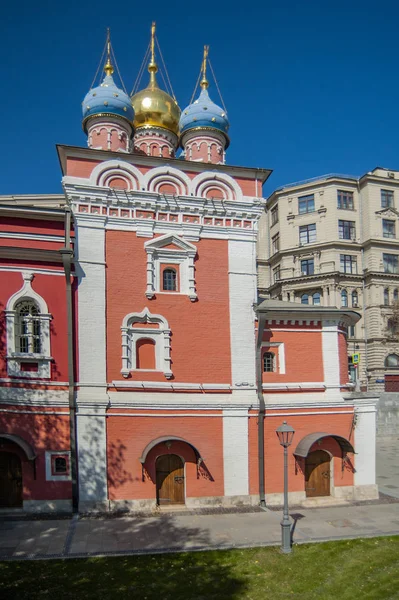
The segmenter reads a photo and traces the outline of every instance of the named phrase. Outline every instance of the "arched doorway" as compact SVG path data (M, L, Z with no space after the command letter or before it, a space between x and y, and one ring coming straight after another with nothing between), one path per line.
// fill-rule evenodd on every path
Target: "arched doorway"
M182 459L178 456L174 454L167 454L158 457L156 461L156 482L157 504L163 506L181 504L185 504L185 494L184 465Z
M305 485L306 497L330 496L331 457L325 450L318 450L307 454L305 466Z
M21 461L18 455L12 452L0 451L0 508L13 508L22 507L23 503L22 496L22 474Z

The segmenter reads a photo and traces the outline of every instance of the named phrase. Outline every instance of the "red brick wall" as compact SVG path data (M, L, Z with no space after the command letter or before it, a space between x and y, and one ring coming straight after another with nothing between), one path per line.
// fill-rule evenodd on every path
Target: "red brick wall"
M45 464L45 451L64 451L69 450L69 417L67 413L65 415L35 414L40 409L32 409L29 414L19 412L11 413L0 412L0 431L4 433L10 433L20 437L30 444L37 456L36 461L36 480L34 476L34 470L32 461L27 460L24 452L14 443L1 441L0 450L14 452L21 458L23 483L23 500L40 500L71 499L71 483L63 481L46 481ZM1 406L12 410L21 411L21 406Z
M144 249L145 238L138 238L134 232L106 231L107 289L107 365L108 381L121 379L121 327L123 319L129 313L142 311L147 306L151 313L159 314L166 318L172 331L171 344L172 369L175 380L179 382L208 383L231 383L229 306L228 285L228 249L227 242L222 240L202 240L197 243L198 255L195 265L195 275L198 298L198 302L191 302L187 295L165 294L157 294L156 299L148 300L145 295L147 274L146 267L147 254ZM139 380L166 381L163 373L138 373L132 374L132 379Z
M111 411L107 419L107 451L109 486L109 499L156 499L155 461L157 456L170 453L180 455L186 463L186 497L220 496L224 495L223 466L223 432L222 417L194 417L179 417L178 413L173 417L133 417L113 416ZM139 459L146 446L153 440L162 436L176 436L184 439L195 446L204 458L206 469L202 469L198 479L194 453L189 445L173 441L169 450L163 443L153 448L147 457L145 481L142 481L142 467Z
M281 416L281 411L275 411L267 410L267 416L265 420L265 487L266 493L276 493L283 492L283 449L280 445L276 433L276 429L285 419L295 430L293 442L288 451L289 455L289 491L305 491L305 485L304 461L300 459L297 463L293 454L298 443L306 435L316 432L324 432L339 435L349 439L353 415L353 410L349 407L341 410L337 410L337 414L328 414L329 409L292 409L289 413L295 413L299 416ZM322 440L320 446L317 442L312 450L318 449L330 451L334 456L334 486L349 486L354 484L354 476L352 470L347 468L342 471L341 449L335 440L329 438ZM250 484L250 494L259 494L258 475L258 452L257 419L252 417L249 421ZM320 414L300 416L303 413L317 411ZM351 456L353 466L356 459ZM280 414L273 416L275 412ZM353 443L353 437L349 440ZM348 409L352 412L347 414Z

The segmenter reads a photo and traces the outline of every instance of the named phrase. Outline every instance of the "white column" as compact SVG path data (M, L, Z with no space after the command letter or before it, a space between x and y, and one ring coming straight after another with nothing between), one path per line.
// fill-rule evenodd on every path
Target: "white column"
M232 382L233 387L238 386L238 389L255 388L255 337L253 305L256 301L256 292L257 284L255 255L256 257L255 240L250 238L242 241L229 240L228 244L229 272L229 297Z
M98 406L94 408L86 405L79 405L77 416L77 441L79 462L78 466L79 488L79 507L81 511L93 508L97 508L103 510L107 510L107 498L108 494L107 485L107 457L106 428L106 410L104 406Z
M249 491L248 450L248 410L223 410L223 449L224 471L224 496L237 496L248 495Z

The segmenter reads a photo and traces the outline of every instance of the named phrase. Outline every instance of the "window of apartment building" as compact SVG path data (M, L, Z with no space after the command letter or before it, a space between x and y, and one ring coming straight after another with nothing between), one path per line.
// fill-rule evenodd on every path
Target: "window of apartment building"
M280 244L279 243L279 234L276 234L276 235L272 237L272 254L278 253Z
M358 295L357 291L352 291L351 299L352 301L352 307L358 307Z
M307 275L313 275L314 273L314 260L313 258L311 259L305 259L301 260L301 274L306 276Z
M316 224L309 224L311 225L307 225L301 226L299 228L299 240L301 245L311 243L316 241Z
M390 368L398 368L399 366L399 356L395 354L391 354L387 356L385 360L385 367Z
M273 278L274 282L276 282L280 280L280 266L277 266L277 267L273 269Z
M351 221L341 220L339 220L339 238L341 239L350 240L354 240L356 236L355 226L355 222Z
M314 195L312 194L310 195L303 196L298 198L298 210L299 214L303 214L307 213L314 212L315 208L314 199Z
M352 210L354 209L354 205L353 192L349 191L339 190L337 192L337 205L339 209L345 209Z
M387 254L383 253L383 266L384 272L388 273L397 274L399 273L399 255Z
M279 219L278 218L278 204L271 209L271 225L273 225L277 223Z
M399 298L399 292L397 288L395 290L394 288L393 295L393 299L394 303L397 303Z
M384 305L387 306L389 305L389 289L387 288L385 288L383 293Z
M313 294L312 298L312 302L314 306L320 306L321 302L321 294L318 292L317 292Z
M348 295L346 290L342 290L341 293L341 307L348 307Z
M382 221L383 229L383 237L388 238L395 238L395 222L396 221L392 220L383 219Z
M355 325L354 327L353 325L348 327L348 337L350 338L354 338L355 336Z
M345 273L356 274L357 272L357 257L352 255L345 255L341 254L340 257L340 271Z
M391 190L387 190L381 189L381 206L382 208L386 208L393 207L394 205L394 192Z
M303 294L301 297L301 304L305 304L308 305L309 303L309 298L308 294Z

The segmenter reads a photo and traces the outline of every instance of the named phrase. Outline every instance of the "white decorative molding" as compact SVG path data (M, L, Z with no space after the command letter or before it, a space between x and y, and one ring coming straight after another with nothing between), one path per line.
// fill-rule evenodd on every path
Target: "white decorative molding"
M163 263L179 265L179 293L187 295L191 301L197 300L197 295L195 283L195 273L194 260L197 253L197 248L192 244L174 234L167 234L145 242L144 247L147 253L147 282L146 297L150 299L154 298L156 292L161 292L161 264ZM166 248L171 245L175 246L175 248Z
M285 346L283 342L262 342L262 344L261 344L263 348L267 347L268 348L277 348L278 356L278 369L275 371L279 374L284 374L286 373L285 362Z
M96 166L91 173L89 180L89 185L105 187L107 186L106 181L110 179L110 176L126 178L130 184L129 190L140 190L142 185L141 183L142 173L134 166L127 162L118 160L110 160L101 163Z
M191 182L191 192L196 196L202 197L206 195L207 188L213 187L222 189L226 194L226 199L241 202L243 198L243 194L241 189L237 183L233 178L226 174L214 171L207 171L197 175Z
M188 196L191 190L191 179L182 171L170 166L161 167L150 169L142 178L142 188L150 192L158 192L159 187L163 184L171 184L177 187L176 195L183 196Z
M71 481L70 466L70 451L61 450L63 451L45 451L45 463L46 477L46 481ZM52 469L52 456L58 456L67 458L68 474L63 475L59 474L53 474Z
M52 317L48 312L47 302L36 292L32 289L33 271L21 271L23 282L22 287L10 297L7 303L5 311L7 346L7 372L10 377L21 377L25 379L50 378L51 374L50 327L50 321ZM39 312L36 318L40 321L40 341L41 353L23 352L18 352L16 348L16 312L15 308L18 302L24 300L31 300L37 305ZM37 363L38 367L38 371L21 371L21 363Z
M155 344L155 355L156 367L155 371L162 371L167 379L171 378L173 375L171 368L171 347L170 343L171 331L167 321L163 316L151 313L146 306L141 313L131 313L125 316L121 327L122 337L122 365L121 374L126 378L131 371L141 372L142 370L136 368L136 344L141 339L147 339L152 340ZM158 325L158 328L152 328L140 327L140 323L146 324L150 323Z

